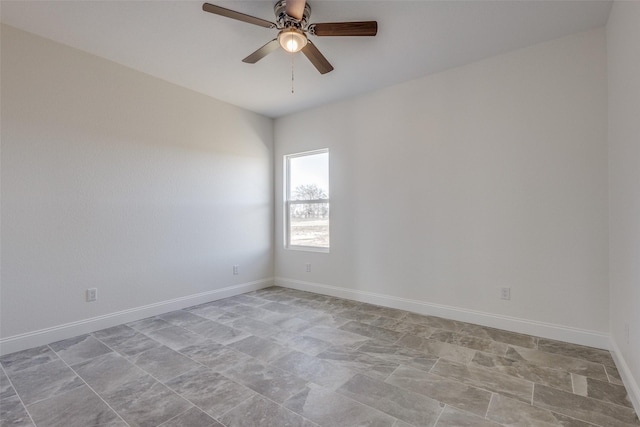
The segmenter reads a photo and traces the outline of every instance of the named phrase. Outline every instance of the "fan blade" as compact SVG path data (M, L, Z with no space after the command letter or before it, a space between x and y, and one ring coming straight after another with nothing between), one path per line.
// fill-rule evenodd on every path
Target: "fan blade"
M310 25L310 31L317 36L321 37L324 36L375 36L377 33L377 21L362 21L360 22L347 22L325 23L318 23Z
M286 14L298 20L298 21L302 20L305 8L306 0L286 0Z
M242 60L244 62L253 64L257 62L280 47L280 45L277 39L274 39L263 46Z
M308 41L305 47L301 51L310 61L321 74L325 74L333 70L334 68L321 53L314 44L310 41Z
M204 11L208 12L233 19L267 28L274 28L276 27L275 23L258 18L235 11L218 6L207 3L204 3L202 7Z

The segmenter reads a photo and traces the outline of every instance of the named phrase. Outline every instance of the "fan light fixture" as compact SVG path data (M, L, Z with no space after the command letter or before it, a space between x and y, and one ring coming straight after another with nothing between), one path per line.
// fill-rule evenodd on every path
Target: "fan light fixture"
M281 31L278 35L278 40L281 47L286 51L292 53L298 52L305 47L308 41L306 36L303 31L299 30L295 28L289 28Z

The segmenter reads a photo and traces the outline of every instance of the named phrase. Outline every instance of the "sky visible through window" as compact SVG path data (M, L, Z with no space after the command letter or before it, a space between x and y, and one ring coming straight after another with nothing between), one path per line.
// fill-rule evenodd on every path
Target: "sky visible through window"
M290 158L290 191L293 193L298 186L314 184L325 192L329 198L328 153L319 153L319 154Z

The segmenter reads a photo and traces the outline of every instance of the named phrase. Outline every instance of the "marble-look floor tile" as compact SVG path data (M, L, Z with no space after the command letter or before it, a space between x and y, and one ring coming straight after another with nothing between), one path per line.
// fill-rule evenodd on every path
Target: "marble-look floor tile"
M295 302L295 306L307 309L318 310L322 310L322 309L325 305L326 300L303 299L299 299Z
M610 383L621 385L624 385L619 372L617 368L615 366L605 365L604 366Z
M461 330L465 323L443 318L432 316L427 316L409 312L403 317L404 321L411 323L421 324L427 326L433 327L433 328L446 330L454 332Z
M396 421L393 417L359 403L325 388L312 384L286 402L285 407L324 427L392 427Z
M539 350L510 346L505 357L516 360L522 360L534 364L562 370L572 373L600 380L607 381L608 379L603 365L601 364L562 355L544 352Z
M320 326L332 328L336 329L345 324L351 320L333 314L322 311L308 310L305 314L304 318L310 322L315 326Z
M103 396L109 405L131 426L148 427L157 426L181 414L193 405L162 384L149 377L145 377L137 381L128 382L122 386Z
M280 332L280 328L277 327L265 322L247 317L243 317L227 323L226 324L231 327L248 332L250 334L261 337L268 337L277 333Z
M336 389L352 377L356 373L348 369L342 367L306 354L295 351L271 363L272 365L287 372L289 372L301 378L331 389Z
M285 347L305 353L314 356L331 347L332 344L316 338L306 336L288 331L282 331L270 337L271 340Z
M626 390L624 386L619 385L597 380L590 378L585 378L586 392L585 394L576 392L578 394L611 403L632 408L633 407Z
M196 345L206 339L203 336L181 327L177 326L169 326L169 327L146 332L147 336L172 349L177 350L192 345Z
M36 425L45 425L48 427L74 427L107 426L116 425L121 423L120 417L101 399L87 386L83 385L70 391L42 401L29 405L28 409Z
M138 331L125 325L119 325L114 327L104 329L91 333L92 336L99 340L103 343L112 348L112 344L116 345L129 339L139 333Z
M76 365L74 367L75 372L88 384L97 392L104 396L112 393L120 387L127 383L139 381L150 376L147 373L123 357L114 353L110 353Z
M221 421L228 427L254 427L258 426L263 427L313 427L317 425L305 419L301 416L283 407L258 396L254 396L228 412L221 417Z
M9 374L41 364L44 364L59 359L57 355L47 346L42 346L13 353L0 357L0 363L5 370Z
M244 364L240 364L223 372L225 376L278 403L282 403L300 391L307 385L308 381L274 367L266 366L257 362L250 361Z
M34 426L24 406L17 395L13 394L14 395L6 396L0 399L0 426L15 427L32 427Z
M250 334L245 331L237 329L216 321L209 321L194 325L190 325L188 329L207 338L222 344L229 344L238 340L248 337Z
M239 364L244 364L253 358L243 353L235 350L212 341L206 341L195 346L191 346L181 349L180 353L190 358L195 361L204 365L215 371L220 372L233 367Z
M159 318L155 317L151 317L143 319L125 324L139 332L146 333L158 329L162 329L167 327L172 326L171 323L165 321Z
M7 398L16 394L14 389L9 380L2 369L0 369L0 402L3 398Z
M581 421L572 419L539 407L503 396L494 393L487 414L487 418L506 426L523 427L588 427L592 425Z
M533 398L533 405L556 412L580 420L603 426L640 426L640 422L637 417L633 409L570 393L542 385L535 384Z
M362 303L356 301L344 299L333 297L329 297L325 302L325 309L327 310L336 309L342 311L346 309L356 309L362 305Z
M472 360L475 355L476 351L469 348L456 345L437 340L427 339L407 334L395 343L395 344L423 352L429 355L444 358L461 363L467 364Z
M428 427L433 426L444 408L444 404L423 395L396 387L392 385L361 374L357 374L337 390L337 392L359 402L379 410L387 414L411 424Z
M380 318L380 316L375 314L363 312L358 309L349 309L338 312L337 315L343 318L355 321L366 323L372 322Z
M497 342L490 339L479 338L474 336L448 331L440 330L432 333L429 339L432 339L448 343L475 350L496 354L502 356L506 355L508 345L503 343Z
M220 308L225 309L225 310L231 307L239 305L245 305L240 302L241 301L230 299L232 298L223 298L225 299L221 299L207 303L207 305Z
M386 318L387 317L381 317L370 323L373 326L381 327L387 329L402 333L403 334L408 334L424 338L429 338L433 332L438 329L422 324L410 323L403 320Z
M272 312L268 312L270 313L264 317L260 320L266 323L268 323L282 329L293 332L300 332L311 327L316 325L309 322L298 317L294 317L290 316L290 315Z
M346 331L351 332L367 337L378 340L393 342L395 342L404 335L399 332L355 321L351 321L340 327L339 329Z
M358 311L365 313L370 313L379 316L387 318L396 319L401 319L405 317L408 313L407 311L392 308L363 303L358 307Z
M484 417L488 407L491 396L491 392L463 384L459 382L405 366L400 366L385 382L404 389L419 393L431 398L458 408Z
M524 380L483 368L465 365L443 359L440 359L430 372L437 375L455 380L461 383L497 393L530 403L533 390L533 382Z
M303 330L303 335L308 336L331 343L336 346L355 346L360 345L370 338L361 335L338 329L322 326L315 326L304 331Z
M501 425L473 414L455 408L447 405L444 409L435 427L502 427Z
M9 376L17 393L23 401L25 405L29 405L40 400L46 399L84 385L83 381L62 361L58 359L44 364L39 364L13 373L9 373Z
M294 296L292 295L287 295L287 293L285 292L279 292L277 293L272 293L261 295L260 294L260 298L271 302L283 303L287 303L294 302L298 299Z
M134 357L148 350L149 350L163 346L161 343L141 333L136 331L135 334L129 337L110 338L106 344L119 354L129 358Z
M50 344L51 349L55 351L61 359L63 359L67 364L71 365L88 360L107 353L112 352L112 350L94 337L90 335L82 335L77 337L72 338Z
M302 308L291 305L280 303L282 302L271 302L261 306L260 308L278 313L285 314L293 315L293 316L302 314L305 310Z
M335 365L341 366L352 371L361 373L380 380L386 379L400 364L391 362L381 358L375 357L363 352L342 347L333 347L317 355L319 359L330 361Z
M237 383L218 373L212 371L207 368L202 367L175 378L167 382L167 386L216 419L233 408L255 395L253 391L248 388Z
M265 304L269 302L269 300L262 298L258 298L244 294L240 294L242 295L238 295L225 299L231 302L236 302L244 305L253 306L260 306Z
M588 388L587 381L587 377L575 374L571 374L572 382L572 390L567 390L582 396L587 396L588 392L587 389ZM560 387L555 387L558 388Z
M229 313L218 307L210 305L209 303L206 303L195 306L186 308L183 310L193 314L209 320L217 320L223 316L227 315Z
M244 353L266 363L270 363L282 357L291 352L291 350L272 341L255 336L250 336L239 341L229 344L229 347Z
M224 307L223 310L227 313L232 314L237 317L228 320L239 319L243 317L247 317L258 320L261 320L269 315L275 313L272 311L266 310L258 307L241 304L238 304L227 307Z
M177 310L157 316L158 318L170 323L175 326L185 327L196 324L201 323L206 319L193 313L185 310Z
M172 349L164 346L152 349L138 355L131 359L135 364L162 382L172 378L199 367L197 363Z
M225 427L207 414L196 407L192 407L185 412L165 422L157 427Z
M575 344L541 338L538 341L538 350L550 353L558 354L581 359L610 366L616 366L609 351Z
M395 364L408 366L425 371L430 371L438 359L438 356L431 356L420 351L387 342L371 340L356 348L359 351Z
M472 335L477 337L526 348L537 348L537 343L538 339L535 337L523 334L477 325L465 323L458 333Z
M424 425L440 427L554 426L571 427L611 427L629 425L640 426L609 352L471 324L285 288L273 287L168 313L51 344L73 365L66 364L48 345L0 357L0 426L33 426L28 408L49 408L75 394L72 405L99 408L79 415L73 407L61 414L52 412L52 423L91 425L103 427L217 427L301 425L305 427L368 426L418 427ZM123 418L100 420L102 405ZM290 410L294 407L312 417L318 424ZM215 415L204 412L199 406L210 407ZM182 395L166 387L169 381ZM26 408L19 399L26 396ZM530 388L520 386L536 383Z
M471 362L471 366L477 366L489 369L518 378L550 386L571 392L572 390L572 383L571 374L565 371L537 365L526 362L522 360L516 360L492 354L477 352Z

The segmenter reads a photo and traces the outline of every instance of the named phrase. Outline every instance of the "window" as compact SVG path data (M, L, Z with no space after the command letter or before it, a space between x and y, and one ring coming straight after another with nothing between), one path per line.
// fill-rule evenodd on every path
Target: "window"
M295 154L285 156L285 244L286 248L329 252L329 153L327 149Z

